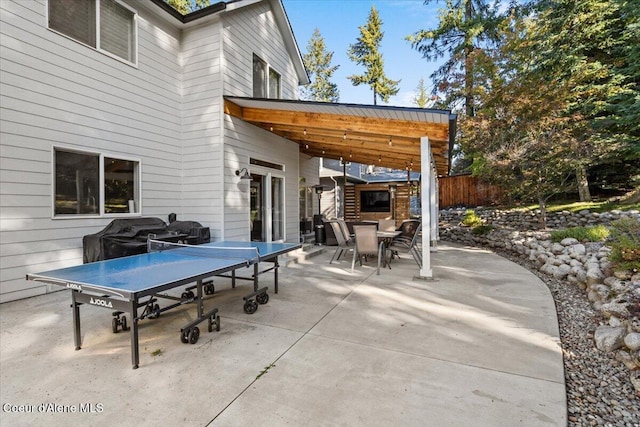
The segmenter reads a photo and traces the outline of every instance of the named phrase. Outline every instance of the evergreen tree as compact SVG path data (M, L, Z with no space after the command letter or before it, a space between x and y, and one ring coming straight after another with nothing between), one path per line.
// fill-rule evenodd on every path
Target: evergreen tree
M638 4L621 0L541 0L538 5L538 22L541 30L537 40L540 51L539 72L547 76L549 80L563 83L568 89L565 116L577 118L570 123L573 135L581 144L574 156L578 162L576 170L577 184L581 200L590 200L587 175L587 167L613 160L619 160L621 155L632 152L633 140L638 144L638 125L639 111L636 100L640 98L638 87L640 80L637 63L632 62L634 53L640 41L638 29Z
M398 85L401 80L392 80L387 77L384 72L384 61L379 49L384 34L381 29L383 24L374 5L372 7L368 19L367 24L359 27L360 32L360 36L355 44L351 44L347 52L350 59L359 65L363 65L366 70L364 74L347 76L354 86L358 86L362 84L366 84L370 86L373 92L373 104L376 105L378 96L383 102L388 103L390 97L396 95L399 91Z
M333 52L327 52L324 40L320 33L319 29L316 28L307 45L307 53L303 57L304 63L311 80L310 84L301 89L302 99L326 102L339 102L339 92L337 84L331 82L331 78L339 66L331 66Z
M406 37L415 49L422 53L424 58L430 61L434 61L447 57L446 62L431 75L437 88L445 93L446 103L454 109L459 100L463 100L465 114L472 117L475 113L474 96L474 84L473 55L476 50L491 46L496 40L496 26L499 20L495 12L500 0L492 7L487 0L447 0L447 7L439 11L439 25L436 29L428 30L420 30ZM425 5L438 0L425 0Z
M210 6L210 0L163 0L183 15L186 15L197 10Z
M420 108L426 108L432 104L432 97L425 86L424 78L421 78L417 87L415 91L415 95L411 100Z

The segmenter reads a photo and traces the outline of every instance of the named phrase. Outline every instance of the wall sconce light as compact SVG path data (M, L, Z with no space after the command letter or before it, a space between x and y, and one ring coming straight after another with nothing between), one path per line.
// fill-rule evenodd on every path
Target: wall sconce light
M251 180L252 178L247 168L243 168L239 170L236 170L235 172L236 176L239 176L241 180Z

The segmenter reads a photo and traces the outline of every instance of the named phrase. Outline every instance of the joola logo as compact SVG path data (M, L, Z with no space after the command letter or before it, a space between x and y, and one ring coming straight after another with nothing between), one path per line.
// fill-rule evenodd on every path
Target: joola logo
M66 287L72 289L80 291L82 290L81 286L79 284L71 283L67 283Z
M110 301L102 299L94 299L92 296L89 302L91 304L105 307L109 308L113 308L112 304Z

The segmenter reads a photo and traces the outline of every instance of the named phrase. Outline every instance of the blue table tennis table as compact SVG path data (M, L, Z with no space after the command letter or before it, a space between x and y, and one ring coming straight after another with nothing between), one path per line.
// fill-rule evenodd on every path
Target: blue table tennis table
M209 332L220 329L220 319L217 308L205 311L204 302L205 296L214 293L213 283L204 281L215 276L231 277L233 287L237 278L253 280L253 291L243 297L245 312L251 314L257 310L259 304L266 304L268 300L267 287L259 288L258 275L274 270L274 291L278 293L278 256L299 248L300 244L268 242L249 242L225 241L196 245L188 245L155 240L148 240L148 253L85 264L33 274L27 274L27 279L67 288L72 291L72 300L75 349L81 350L80 305L87 304L113 310L112 329L115 334L119 329L131 331L131 353L133 369L137 369L139 365L138 322L146 318L157 318L163 312L181 305L195 302L197 307L197 317L180 329L180 342L196 344L200 332L197 325L206 320ZM179 298L162 292L193 283ZM254 267L250 277L236 277L236 270ZM172 304L161 308L157 303L159 298L170 300ZM272 267L260 270L260 263L271 263ZM125 314L130 315L130 329Z

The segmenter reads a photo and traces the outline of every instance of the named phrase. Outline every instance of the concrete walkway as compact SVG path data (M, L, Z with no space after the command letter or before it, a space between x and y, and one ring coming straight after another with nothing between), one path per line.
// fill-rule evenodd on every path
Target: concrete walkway
M280 290L252 316L243 313L241 297L251 285L246 282L232 290L227 279L216 279L216 295L205 307L219 307L222 318L221 332L206 332L206 322L196 345L180 344L179 328L193 318L196 307L190 304L140 323L140 369L131 370L129 333L111 333L111 313L95 307L82 308L83 349L74 352L70 300L67 291L0 305L0 425L208 426L567 426L563 365L553 299L545 285L530 272L492 253L478 249L441 245L433 260L435 281L414 280L419 268L406 256L376 276L374 261L350 274L350 261L329 265L332 251L280 270ZM261 283L272 284L273 274L261 275Z

